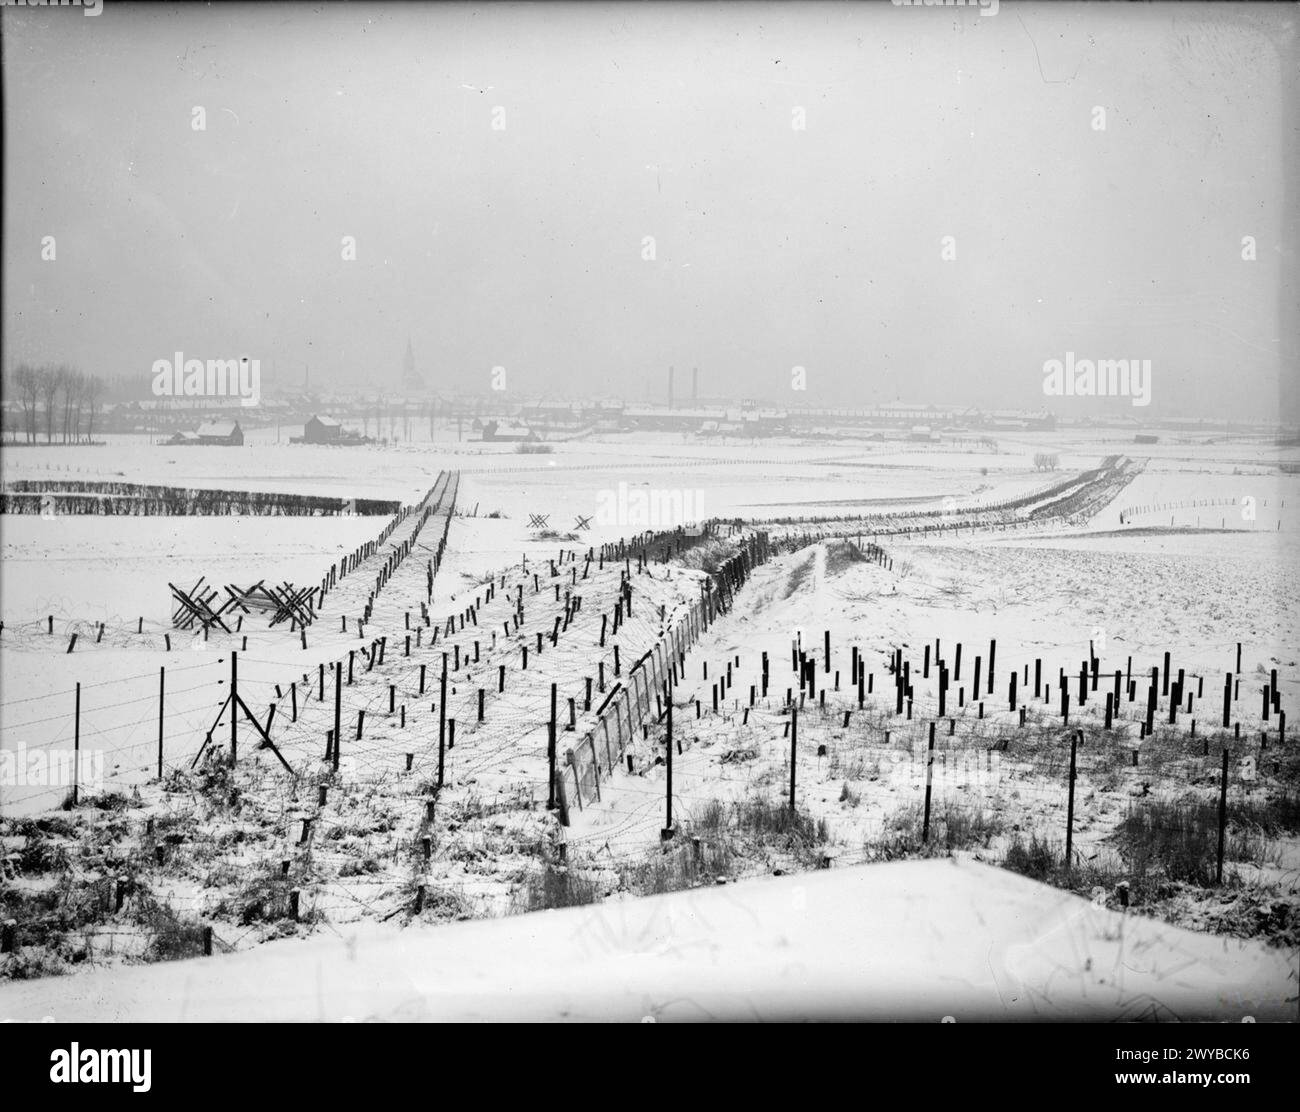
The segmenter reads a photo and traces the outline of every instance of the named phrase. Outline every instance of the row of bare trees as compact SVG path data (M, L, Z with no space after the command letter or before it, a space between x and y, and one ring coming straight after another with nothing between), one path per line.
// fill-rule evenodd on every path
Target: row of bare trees
M413 420L428 419L430 440L435 437L435 422L440 413L438 403L432 400L423 401L414 413L403 399L389 400L382 396L362 414L363 434L369 436L372 420L374 424L376 437L381 437L386 424L388 440L395 439L398 426L402 429L403 439L410 440ZM459 439L462 431L464 414L458 410L456 414Z
M74 444L93 439L94 423L100 409L103 390L103 380L65 364L45 364L37 366L24 363L14 368L11 374L10 393L17 398L22 408L23 428L27 443L36 443L42 426L46 443L54 443L57 436L63 444Z
M370 427L373 419L375 427L375 436L380 438L386 421L388 432L388 439L394 439L399 424L402 426L404 439L410 440L412 415L406 408L404 402L389 402L382 397L362 414L363 431L364 435L370 436Z

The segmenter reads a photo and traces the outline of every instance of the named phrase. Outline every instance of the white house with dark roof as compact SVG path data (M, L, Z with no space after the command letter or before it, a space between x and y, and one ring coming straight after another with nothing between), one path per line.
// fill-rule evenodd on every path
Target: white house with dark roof
M212 421L199 426L196 432L198 443L206 445L219 445L238 446L244 443L243 433L238 421Z

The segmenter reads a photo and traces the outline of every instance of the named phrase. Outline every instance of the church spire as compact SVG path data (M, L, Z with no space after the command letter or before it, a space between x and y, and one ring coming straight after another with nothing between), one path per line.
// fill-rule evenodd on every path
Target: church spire
M424 390L423 378L416 371L411 339L409 337L403 361L402 387L407 392L415 392Z

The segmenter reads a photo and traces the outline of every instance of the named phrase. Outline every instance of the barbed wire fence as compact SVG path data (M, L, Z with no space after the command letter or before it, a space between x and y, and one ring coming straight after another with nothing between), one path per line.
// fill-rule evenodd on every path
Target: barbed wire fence
M385 634L283 685L237 676L237 650L189 668L230 669L229 682L208 672L209 699L182 712L169 710L162 689L157 696L159 723L179 722L203 740L180 751L161 750L147 805L140 809L115 786L151 767L152 742L136 736L151 719L148 695L118 700L132 714L114 737L73 710L74 727L122 752L98 795L79 801L57 785L36 793L43 803L69 805L74 818L88 812L137 813L141 831L115 828L119 840L136 843L130 853L115 855L120 876L97 875L88 886L116 885L113 913L165 906L172 919L206 909L210 918L232 911L221 902L186 890L198 877L175 877L190 858L201 862L247 840L280 841L281 869L268 882L275 892L269 923L313 921L326 910L391 915L409 906L409 893L393 898L391 877L371 883L396 905L392 910L361 893L365 878L338 885L339 875L371 842L349 843L339 859L313 846L359 835L328 806L366 797L418 798L419 823L402 837L382 839L397 864L422 844L429 863L428 825L443 791L494 776L509 782L514 799L545 797L554 783L555 733L565 728L556 715L555 691L563 684L571 730L591 705L591 645L604 650L595 666L601 683L624 667L619 649L634 656L660 634L666 616L698 582L669 568L670 555L697 541L677 531L669 537L603 547L585 554L561 550L556 560L491 577L472 604L436 625L423 605L413 635L404 631L390 651ZM266 724L250 731L284 763L236 758L237 726L229 713L267 704ZM180 799L204 817L156 842ZM429 694L432 664L446 693L424 710L419 699ZM391 834L398 823L411 825L409 809L366 835ZM10 932L11 953L32 941L32 930ZM205 937L190 928L189 945L213 946L211 920ZM40 832L40 819L9 824L12 832ZM223 812L237 797L244 819L232 824ZM33 728L49 717L29 714L15 724ZM599 633L594 616L570 633L570 624L589 615L598 603ZM503 757L525 767L492 771ZM119 690L146 678L140 675L116 680ZM52 749L65 741L65 730L43 744ZM437 758L431 745L433 721L439 726ZM484 678L496 672L495 698ZM229 750L218 740L231 729ZM147 871L150 885L131 879ZM276 713L288 702L288 720Z

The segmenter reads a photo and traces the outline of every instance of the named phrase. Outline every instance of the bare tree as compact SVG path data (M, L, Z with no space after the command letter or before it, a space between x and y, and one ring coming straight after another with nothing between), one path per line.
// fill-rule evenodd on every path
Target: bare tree
M79 443L81 438L81 424L82 412L90 379L84 372L76 371L75 376L76 389L74 402L73 421L73 443Z
M55 401L60 388L57 368L47 364L41 366L36 372L38 380L38 391L44 407L45 428L48 445L53 442L53 425Z
M63 393L62 438L64 444L75 443L78 438L80 400L84 387L85 376L78 369L62 364L57 373Z
M62 396L62 403L60 421L60 431L62 443L66 444L68 440L75 385L72 369L62 363L56 370L56 377Z
M88 411L87 420L87 441L93 441L93 429L100 402L104 384L100 378L92 375L86 381L85 397Z
M16 368L13 377L23 412L24 430L28 444L36 441L36 419L40 388L39 371L29 364L23 363Z

